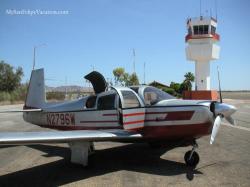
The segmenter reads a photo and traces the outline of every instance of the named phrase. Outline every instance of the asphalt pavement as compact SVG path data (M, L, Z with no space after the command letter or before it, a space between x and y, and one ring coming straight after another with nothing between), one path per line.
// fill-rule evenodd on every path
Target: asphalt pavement
M67 144L43 144L27 146L0 146L0 186L127 186L231 186L250 186L250 100L225 100L225 102L233 104L239 109L233 117L236 119L237 127L231 127L224 121L213 145L209 145L209 137L204 137L198 140L199 147L197 150L200 156L200 162L194 172L194 179L190 181L186 176L190 171L184 163L183 156L191 147L176 148L172 150L158 149L153 149L145 144L132 144L105 142L95 143L96 152L91 159L91 163L90 167L86 168L70 163L70 151ZM21 113L0 114L0 132L15 131L38 131L50 130L41 128L23 121ZM0 106L0 110L5 110L21 108L21 105L13 105L9 106Z

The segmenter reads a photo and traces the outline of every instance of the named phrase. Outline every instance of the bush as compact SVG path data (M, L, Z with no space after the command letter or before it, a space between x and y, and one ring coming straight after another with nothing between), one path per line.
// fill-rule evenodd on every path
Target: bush
M162 92L163 91L171 95L175 96L176 94L175 90L172 88L162 88Z
M11 96L10 95L8 92L0 92L0 102L6 101L10 101Z
M12 66L11 65L4 62L5 61L0 61L0 91L6 92L10 92L14 91L20 87L21 83L21 79L23 76L23 71L21 67L19 67L16 69Z
M5 91L0 92L0 102L8 102L13 103L17 101L22 101L24 102L26 97L27 91L27 85L29 84L22 84L22 85L13 91L9 92L3 92Z

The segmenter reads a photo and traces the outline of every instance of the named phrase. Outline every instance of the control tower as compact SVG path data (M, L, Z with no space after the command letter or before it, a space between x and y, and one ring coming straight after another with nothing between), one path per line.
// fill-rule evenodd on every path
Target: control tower
M216 43L220 40L220 36L216 32L217 24L217 20L211 17L205 17L201 16L194 18L189 18L187 21L187 30L188 32L185 38L185 42L187 43L186 50L186 56L187 60L195 62L195 87L196 95L198 94L201 99L216 99L209 97L203 97L201 93L211 94L209 95L215 94L210 89L210 61L219 59L220 47ZM192 98L194 99L198 99L200 98ZM217 91L216 94L217 96Z

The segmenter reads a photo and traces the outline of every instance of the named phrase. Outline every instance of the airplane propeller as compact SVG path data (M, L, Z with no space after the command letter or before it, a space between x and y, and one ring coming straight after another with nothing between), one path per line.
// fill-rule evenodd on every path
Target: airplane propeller
M212 131L212 132L210 140L210 144L212 144L213 143L218 132L219 128L221 124L222 117L223 116L219 115L215 118L214 125Z
M221 103L215 102L217 103L212 103L214 106L211 107L212 111L216 117L215 118L213 127L210 140L210 144L212 144L213 143L218 132L219 128L221 124L222 119L225 118L230 124L235 125L234 119L230 116L237 110L234 106L228 104L222 103Z
M231 125L235 125L235 121L234 120L231 116L237 110L234 106L223 103L222 95L221 91L220 78L219 69L217 65L218 80L219 86L220 103L218 102L212 102L210 106L210 110L213 112L216 117L214 121L214 123L210 140L210 144L212 144L213 143L218 132L219 128L221 124L222 118L225 118Z
M230 116L225 118L230 124L235 125L235 120Z

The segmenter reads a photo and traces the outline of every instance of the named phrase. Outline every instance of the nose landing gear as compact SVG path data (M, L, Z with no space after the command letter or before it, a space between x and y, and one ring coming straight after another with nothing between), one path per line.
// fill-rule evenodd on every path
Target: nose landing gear
M194 150L198 148L198 144L194 141L192 150L186 152L184 156L184 159L186 164L188 168L187 175L186 175L189 180L193 180L194 174L194 172L193 171L198 164L199 162L199 156L197 152Z
M199 157L198 153L194 150L198 148L198 144L196 143L194 143L193 146L192 150L186 152L184 158L186 165L194 168L198 165L199 161Z

